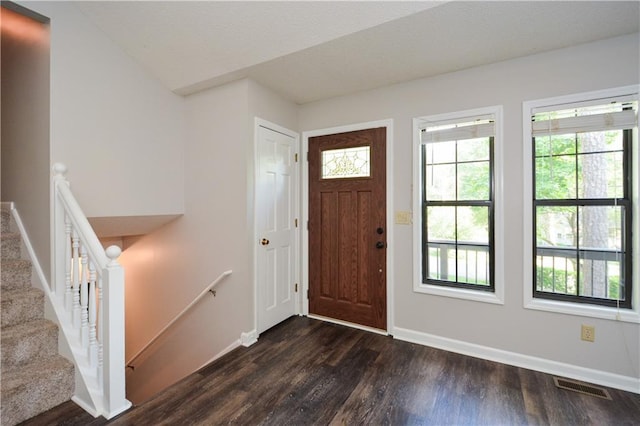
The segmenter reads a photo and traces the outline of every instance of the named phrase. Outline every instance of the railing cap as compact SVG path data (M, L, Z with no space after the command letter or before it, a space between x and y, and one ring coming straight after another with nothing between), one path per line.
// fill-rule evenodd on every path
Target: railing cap
M105 251L106 256L110 259L110 263L114 263L121 254L121 250L118 246L114 245L110 245Z

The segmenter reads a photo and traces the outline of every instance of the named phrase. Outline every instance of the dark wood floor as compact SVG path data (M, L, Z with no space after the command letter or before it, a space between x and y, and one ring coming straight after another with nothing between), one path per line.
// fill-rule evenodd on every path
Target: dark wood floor
M522 425L640 425L640 395L609 389L612 401L556 388L550 375L399 341L391 338L301 317L293 317L263 334L252 347L237 349L146 402L109 421L102 418L94 419L70 401L22 424L27 425L209 425L225 424L252 425L407 425Z

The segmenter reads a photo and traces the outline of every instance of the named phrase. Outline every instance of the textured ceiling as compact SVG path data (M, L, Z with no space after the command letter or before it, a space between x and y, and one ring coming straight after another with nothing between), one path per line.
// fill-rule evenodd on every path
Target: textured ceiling
M150 1L146 2L76 2L81 11L129 54L176 93L187 94L248 76L300 104L417 78L431 76L572 45L638 32L640 25L640 2L601 1L597 2L532 1L410 2L231 2Z

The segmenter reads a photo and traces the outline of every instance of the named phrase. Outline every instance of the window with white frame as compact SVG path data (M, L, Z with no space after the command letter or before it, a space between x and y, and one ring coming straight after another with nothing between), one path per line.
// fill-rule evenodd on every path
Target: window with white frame
M524 226L530 228L530 238L525 238L525 244L530 244L530 248L525 248L531 279L529 280L531 299L629 309L633 309L633 221L635 216L633 195L637 164L633 156L637 146L637 121L638 95L625 88L610 92L600 92L525 103L525 160L530 162L530 178L525 177L525 198L531 221Z
M500 284L500 297L496 297L496 154L498 122L501 110L497 107L414 119L417 140L415 154L415 203L420 209L415 236L419 242L416 255L416 291L502 303L502 289Z

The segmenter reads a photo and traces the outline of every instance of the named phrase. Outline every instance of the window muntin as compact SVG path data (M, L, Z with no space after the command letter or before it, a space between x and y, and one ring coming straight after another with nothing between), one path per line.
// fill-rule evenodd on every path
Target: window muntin
M632 128L636 127L637 101L622 99L546 109L532 114L533 158L533 223L534 265L533 296L539 298L631 308L631 215L632 211L631 192L631 168Z
M495 127L494 118L490 117L468 117L444 124L437 122L427 124L421 129L422 218L422 284L492 291L494 287L493 210L493 148Z

